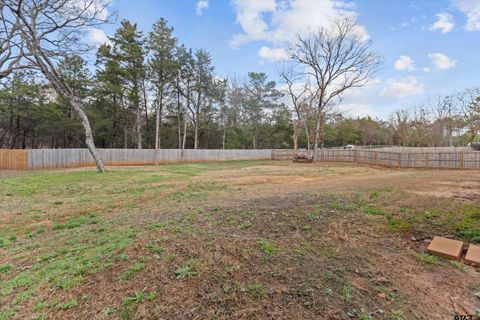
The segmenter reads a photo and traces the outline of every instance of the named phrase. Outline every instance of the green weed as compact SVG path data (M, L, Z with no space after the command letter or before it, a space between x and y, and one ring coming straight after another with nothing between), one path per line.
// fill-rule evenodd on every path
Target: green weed
M177 279L182 279L194 276L196 275L195 267L190 264L187 264L177 268L174 272L174 275L175 273Z
M422 254L415 254L415 256L418 262L422 263L420 264L436 265L440 264L440 259L437 257L436 256L424 253L420 253Z
M146 264L142 262L139 262L135 263L126 271L120 274L119 277L120 280L128 280L132 278L138 274L138 273L144 269L145 265Z
M153 243L151 243L144 246L146 250L147 250L151 253L156 255L160 255L164 253L165 251L165 249Z
M249 294L258 299L266 296L266 291L263 285L261 284L255 283L251 283L247 285L246 290Z
M342 291L343 300L347 302L351 300L353 296L355 289L353 286L349 285L344 285Z
M78 304L76 300L74 299L72 299L65 302L59 303L55 305L55 308L60 309L70 309L76 307Z
M280 252L280 248L273 243L269 242L265 240L262 240L258 242L260 246L262 251L264 252L266 256L270 257Z
M386 213L380 209L374 207L366 206L367 207L363 207L362 210L364 213L372 215L385 215Z
M400 310L393 310L391 315L391 319L394 320L404 320L406 319L402 311Z
M7 263L0 265L0 273L7 273L13 268L11 264Z

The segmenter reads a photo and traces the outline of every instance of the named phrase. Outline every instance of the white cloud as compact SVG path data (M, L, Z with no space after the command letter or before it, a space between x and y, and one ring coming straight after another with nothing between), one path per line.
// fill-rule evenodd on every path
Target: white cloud
M393 97L399 99L410 96L419 94L424 91L424 85L418 81L417 77L407 77L402 79L396 80L389 80L386 87L381 94L382 96Z
M431 62L437 69L444 70L449 69L455 66L458 60L454 60L445 55L441 53L432 53L428 55L428 57L431 61Z
M453 22L453 17L451 14L445 13L440 13L436 15L437 19L437 20L434 24L430 26L429 30L432 31L441 30L442 34L450 32L454 27L455 25Z
M452 0L457 9L466 14L467 18L467 22L464 28L468 31L480 31L480 0Z
M108 10L108 6L112 3L113 0L78 0L72 1L66 3L64 10L68 13L68 11L72 9L75 10L79 10L84 11L84 15L88 15L91 17L95 16L97 19L104 20L108 19L110 14Z
M241 26L244 32L245 33L235 35L231 41L232 46L237 46L250 41L259 40L263 40L267 38L268 30L268 26L263 17L263 13L268 12L273 12L276 8L276 4L275 0L266 0L262 1L252 0L235 0L233 1L236 12L236 20Z
M198 0L196 6L196 14L198 15L202 15L204 10L208 8L209 4L209 1L207 0Z
M344 117L353 118L361 117L360 118L371 116L369 117L373 117L376 116L376 112L367 105L363 104L355 103L350 103L348 104L341 104L337 106L336 105L336 110L341 113Z
M400 70L415 70L414 61L411 57L402 55L395 61L394 65L395 69Z
M324 0L320 1L312 0L287 0L283 1L267 0L233 0L234 8L236 12L236 19L242 28L244 32L233 36L231 43L232 46L238 46L252 41L263 40L277 44L291 41L297 34L301 34L318 28L328 26L339 17L347 17L355 19L357 15L351 4L347 4L342 0ZM366 30L363 26L359 26L354 32L363 40L368 39L368 34Z
M425 67L424 66L423 71L427 73L431 72L431 69L427 67Z
M258 55L262 58L273 61L285 60L289 58L289 55L287 51L283 48L268 48L270 47L262 46L258 52Z
M92 27L92 28L89 29L89 38L90 42L94 43L95 45L99 46L106 43L109 44L111 43L110 39L108 39L108 37L105 32L101 29Z
M417 17L413 17L409 20L405 21L400 24L401 25L395 26L390 28L390 30L394 31L398 30L414 25L418 20L418 18Z
M369 94L370 91L378 86L381 82L381 80L377 78L373 78L368 81L365 86L359 87L351 88L345 92L342 96L343 98L348 99L353 99L357 98L362 97Z

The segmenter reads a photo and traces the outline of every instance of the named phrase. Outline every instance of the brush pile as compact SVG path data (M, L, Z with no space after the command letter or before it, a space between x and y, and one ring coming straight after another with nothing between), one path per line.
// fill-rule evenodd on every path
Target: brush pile
M313 153L309 152L298 152L296 153L295 153L293 158L293 162L302 163L312 163L313 161Z
M480 151L480 142L472 142L471 141L470 146L473 150Z

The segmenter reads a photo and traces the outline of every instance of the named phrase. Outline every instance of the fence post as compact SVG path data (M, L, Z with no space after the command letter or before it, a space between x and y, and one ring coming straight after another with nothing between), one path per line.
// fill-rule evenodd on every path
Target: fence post
M463 169L464 169L464 152L461 152L460 155L460 168Z
M398 153L398 168L402 167L401 166L401 153Z

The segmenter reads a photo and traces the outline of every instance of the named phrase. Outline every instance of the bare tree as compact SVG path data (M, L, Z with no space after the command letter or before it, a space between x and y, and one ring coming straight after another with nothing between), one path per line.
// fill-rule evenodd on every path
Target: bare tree
M406 146L408 141L408 135L410 124L410 115L409 111L405 109L401 109L394 112L392 116L390 121L393 125L394 130L398 140L397 144L404 146Z
M292 58L303 68L302 72L305 77L312 79L314 89L313 94L316 100L316 110L315 143L314 148L316 151L321 137L323 121L326 117L325 110L344 94L348 89L365 86L379 68L380 64L379 56L371 51L371 42L358 37L358 26L355 21L347 18L338 19L332 26L322 28L305 36L299 35L290 51Z
M304 129L307 139L307 150L310 150L310 143L307 119L308 113L306 112L311 101L312 96L310 90L309 91L310 83L301 83L301 75L295 72L291 65L284 64L283 69L278 73L286 85L285 93L289 96L297 118L294 122L293 134L294 150L298 149L298 138L300 130Z
M426 107L421 105L414 108L412 112L411 120L409 126L411 126L414 131L412 137L414 140L416 146L433 146L435 142L432 136L431 131L431 113Z
M4 78L20 67L19 63L22 57L22 39L18 35L18 22L14 19L7 19L9 11L3 1L0 5L0 79Z
M81 120L85 133L85 142L96 163L97 169L100 173L105 170L103 161L95 146L89 120L83 108L83 102L79 99L58 70L58 64L61 59L71 54L84 54L92 48L81 41L82 35L91 28L107 22L110 17L106 12L106 7L110 1L106 0L2 0L3 5L10 11L3 15L4 24L16 30L17 34L10 41L11 45L22 41L24 48L20 52L28 67L40 71L50 83L55 90L77 114Z
M429 100L430 107L431 107L435 120L433 124L434 128L436 128L440 138L440 141L438 141L438 145L453 147L453 133L459 125L460 112L456 103L456 99L452 94L451 96L437 97Z
M467 89L460 93L459 93L457 98L465 120L465 124L470 134L470 141L473 141L480 133L480 87L473 88Z

